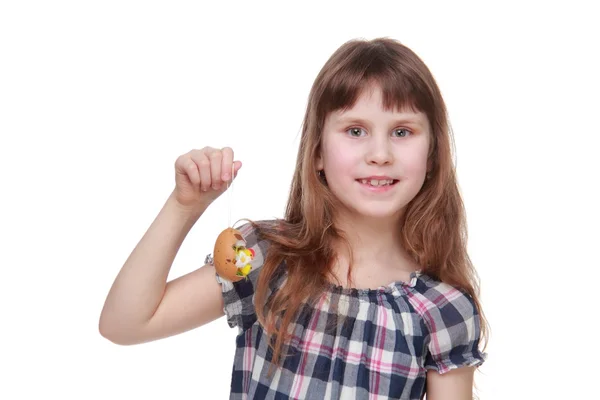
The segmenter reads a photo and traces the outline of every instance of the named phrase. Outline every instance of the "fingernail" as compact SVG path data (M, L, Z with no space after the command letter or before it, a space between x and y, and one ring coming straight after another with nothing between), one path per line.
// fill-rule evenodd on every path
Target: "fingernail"
M226 181L230 179L230 175L229 173L225 173L223 176L223 180Z
M211 187L215 190L218 190L220 186L220 185L215 184L216 185L214 185Z

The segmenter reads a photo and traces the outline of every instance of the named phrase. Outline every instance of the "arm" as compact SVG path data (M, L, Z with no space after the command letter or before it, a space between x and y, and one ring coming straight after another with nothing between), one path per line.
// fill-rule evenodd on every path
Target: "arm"
M460 367L439 375L438 371L430 370L427 373L427 377L426 400L472 400L473 382L475 367Z
M481 332L479 314L474 300L471 296L461 292L449 285L439 283L425 293L423 302L428 310L426 317L426 325L429 332L424 366L427 370L427 386L426 391L428 400L471 400L473 396L474 370L485 362L487 355L479 350L479 343Z
M206 266L169 282L166 282L173 261L184 239L194 224L206 209L208 205L193 210L180 207L172 194L151 225L126 261L116 278L107 296L99 321L99 330L102 336L115 343L123 345L138 344L181 333L205 324L223 315L223 304L219 285L216 281L213 266Z

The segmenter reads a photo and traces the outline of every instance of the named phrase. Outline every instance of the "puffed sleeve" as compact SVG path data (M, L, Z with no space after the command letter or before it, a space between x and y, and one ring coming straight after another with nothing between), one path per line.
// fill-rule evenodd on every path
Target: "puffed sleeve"
M232 282L220 276L216 272L216 278L221 287L224 304L224 311L226 316L227 322L231 328L238 327L240 333L246 330L256 322L256 316L254 304L254 294L260 270L263 264L267 249L267 244L265 240L260 240L258 232L250 223L247 223L237 228L240 232L246 243L246 248L250 249L255 253L251 262L251 270L246 278L236 282Z
M442 374L459 367L468 366L479 366L487 359L487 353L482 353L479 348L480 326L479 316L472 297L456 289L441 292L437 300L438 306L430 310L428 321L429 332L425 368L435 370Z

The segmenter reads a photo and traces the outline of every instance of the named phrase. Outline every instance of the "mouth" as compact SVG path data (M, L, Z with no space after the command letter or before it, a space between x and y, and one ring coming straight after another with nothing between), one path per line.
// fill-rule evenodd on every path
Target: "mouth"
M363 185L365 185L371 187L379 188L380 187L387 187L395 185L399 180L395 179L387 178L389 179L377 179L366 178L362 179L355 180Z

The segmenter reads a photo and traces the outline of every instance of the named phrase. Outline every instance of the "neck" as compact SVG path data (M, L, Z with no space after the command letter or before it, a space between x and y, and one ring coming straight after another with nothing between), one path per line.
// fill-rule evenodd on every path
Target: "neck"
M378 219L356 216L340 215L335 222L336 227L342 230L349 242L355 265L359 268L366 261L370 266L375 261L380 261L379 265L413 265L408 269L414 269L414 261L403 248L401 244L400 232L401 228L400 221L400 217L392 218ZM349 258L344 246L339 255L343 260Z

